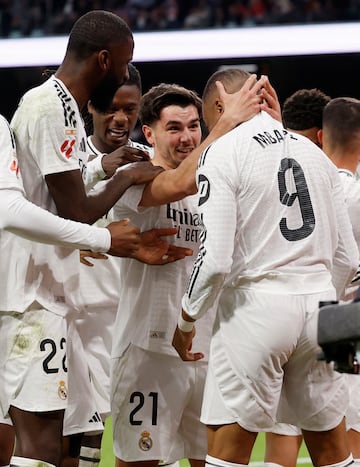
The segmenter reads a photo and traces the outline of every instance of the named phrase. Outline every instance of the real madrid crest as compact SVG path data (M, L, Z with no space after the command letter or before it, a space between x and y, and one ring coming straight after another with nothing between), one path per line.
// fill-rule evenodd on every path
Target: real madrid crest
M139 440L139 444L138 442L139 448L143 451L148 451L152 448L153 444L153 442L150 436L150 432L146 431L144 431L141 433L141 437Z
M67 389L65 383L65 381L60 381L59 384L58 390L58 394L60 398L60 399L65 400L67 399Z

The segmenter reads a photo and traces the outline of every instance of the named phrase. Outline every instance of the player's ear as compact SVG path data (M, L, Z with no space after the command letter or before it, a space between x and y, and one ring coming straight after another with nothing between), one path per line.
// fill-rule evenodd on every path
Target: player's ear
M105 49L98 52L98 63L102 71L106 71L109 69L111 60L110 53L108 50Z
M220 114L221 115L223 113L224 109L222 101L220 99L216 99L215 104L216 112Z
M319 129L317 133L317 137L319 144L319 145L322 149L323 143L323 130L321 129Z
M154 145L154 141L152 129L151 127L147 125L143 125L142 128L143 133L148 143L152 146Z
M87 104L87 111L91 114L93 114L93 106L91 102L91 100L89 100Z

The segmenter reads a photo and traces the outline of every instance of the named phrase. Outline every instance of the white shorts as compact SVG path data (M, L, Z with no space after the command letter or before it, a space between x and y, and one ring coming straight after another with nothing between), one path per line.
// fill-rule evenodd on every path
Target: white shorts
M236 422L249 431L270 431L276 421L293 424L303 429L315 431L329 430L337 426L345 414L348 403L348 391L343 375L334 371L331 365L317 360L320 349L317 343L318 304L320 300L330 300L334 298L334 291L308 295L286 295L274 294L266 291L243 289L226 289L221 297L218 309L220 326L213 335L201 419L205 423L210 425ZM280 406L277 414L281 391L286 399L290 410L285 410Z
M112 335L117 309L109 307L98 309L92 307L81 314L76 320L76 326L82 341L91 377L97 407L103 420L110 415L110 364L112 341Z
M277 423L272 427L271 432L275 434L287 436L298 436L302 435L302 433L301 429L293 425L284 423Z
M62 410L66 408L68 395L68 377L66 365L66 322L64 318L48 311L34 306L32 310L21 313L0 313L0 343L1 348L0 355L2 387L0 394L2 409L2 415L6 417L10 405L27 411L38 412Z
M111 370L111 402L115 456L125 461L165 460L170 463L182 458L205 459L207 447L206 427L199 420L207 362L183 362L179 357L152 352L130 345L121 358L112 359Z
M346 413L346 424L347 430L351 429L360 432L360 375L352 374L346 374L345 377L348 384L349 392L350 399L349 406Z
M68 374L68 384L69 394L67 407L65 411L63 432L64 436L81 433L92 434L97 434L102 432L104 428L96 402L95 393L93 387L84 349L76 327L75 320L70 317L68 319L68 334L67 357L69 371Z

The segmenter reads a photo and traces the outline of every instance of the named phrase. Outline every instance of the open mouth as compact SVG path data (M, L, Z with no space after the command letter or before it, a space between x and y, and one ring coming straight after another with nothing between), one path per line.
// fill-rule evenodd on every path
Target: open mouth
M108 129L108 135L112 138L119 139L128 138L128 131L124 129Z

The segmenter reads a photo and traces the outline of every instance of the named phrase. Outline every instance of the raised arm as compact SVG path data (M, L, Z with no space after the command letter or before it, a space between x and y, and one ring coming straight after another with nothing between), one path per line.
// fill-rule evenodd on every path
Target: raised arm
M199 157L204 150L215 140L237 126L239 124L249 119L260 111L260 106L262 99L260 92L267 81L267 77L262 77L256 82L256 75L251 75L240 90L233 94L227 94L221 82L217 83L219 94L224 106L224 110L219 119L206 138L176 169L168 170L164 171L145 187L140 205L146 207L160 205L179 200L189 195L196 193L197 190L195 178L195 174Z

